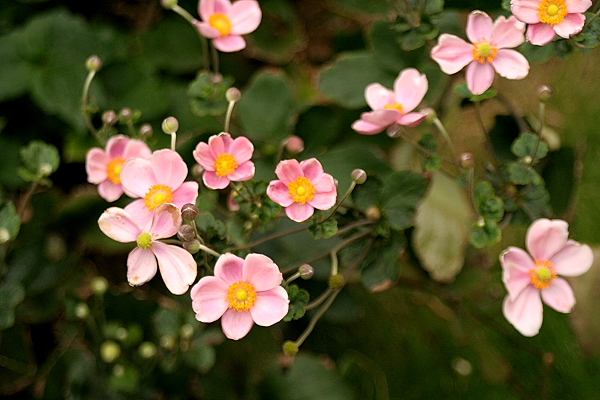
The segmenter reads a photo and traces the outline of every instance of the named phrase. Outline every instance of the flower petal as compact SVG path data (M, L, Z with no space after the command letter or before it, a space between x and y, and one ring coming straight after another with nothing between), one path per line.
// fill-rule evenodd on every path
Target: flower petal
M526 244L529 252L535 260L549 260L566 245L568 238L568 223L562 220L538 219L532 223L527 232Z
M244 337L252 329L254 322L250 313L246 311L239 312L232 308L226 311L221 320L222 328L225 335L228 339L238 340Z
M582 13L588 10L592 5L592 1L590 0L570 0L566 2L567 10L568 14L575 13Z
M510 298L514 300L525 288L531 284L530 270L535 269L535 264L530 255L522 249L515 247L510 247L500 254L500 260L503 270L503 281L509 293Z
M491 39L496 45L499 48L514 48L525 42L525 24L519 21L513 16L507 19L506 17L500 15L495 22Z
M98 185L98 189L99 195L107 201L111 202L115 201L120 198L123 193L122 185L115 183L109 180L105 180Z
M497 57L493 60L492 65L498 74L508 79L521 79L527 76L529 72L530 66L527 59L520 53L515 50L507 49L500 49L498 52Z
M140 158L149 159L153 153L146 143L140 140L134 139L130 139L127 143L126 147L123 151L122 157L125 159L136 158Z
M153 212L146 207L143 199L139 199L132 202L123 209L132 216L132 218L136 220L141 230L149 230L150 225L153 217Z
M426 75L422 74L417 70L413 68L407 68L402 71L394 83L395 100L403 106L403 113L407 113L415 109L420 104L428 90L428 81Z
M392 104L394 101L394 92L378 83L373 83L368 85L365 89L365 98L367 103L371 108L373 110L383 109L385 105Z
M550 287L541 291L541 296L544 303L557 311L564 313L569 313L576 304L576 300L572 289L566 280L559 278L555 278Z
M427 117L427 115L417 112L413 112L415 113L410 113L402 115L399 119L398 117L397 123L401 125L413 127L418 125L424 121Z
M314 212L314 207L308 203L302 204L295 202L286 208L286 215L292 220L296 222L303 222L312 216Z
M281 284L283 277L277 265L267 256L260 254L249 254L245 259L242 272L242 280L250 283L258 291L270 290Z
M466 29L466 34L468 39L473 43L480 42L485 40L488 41L491 39L494 25L492 18L484 12L478 10L474 10L469 14Z
M578 13L569 14L565 17L561 23L553 26L554 31L560 36L564 38L569 38L569 36L579 33L582 29L585 23L585 15Z
M240 164L234 171L226 177L232 181L245 181L249 180L253 178L255 174L255 164L251 161L247 161Z
M107 170L110 160L108 156L105 151L99 148L93 148L88 151L86 158L86 166L87 178L88 182L95 184L99 184L108 179L108 175Z
M238 35L244 35L252 32L257 29L261 21L262 13L258 2L254 0L239 0L233 3L228 15L232 24L231 34Z
M540 23L536 23L538 24L529 25L527 31L527 38L532 44L540 46L546 45L552 41L556 35L556 33L550 24Z
M214 171L205 171L203 175L203 181L206 187L214 190L223 189L229 185L230 181L229 177L225 177L218 176Z
M449 74L457 73L474 60L473 52L474 48L473 45L454 35L448 34L441 34L438 40L438 44L432 49L431 54L432 59L437 62L444 73Z
M99 227L102 232L112 239L123 243L136 242L142 230L138 224L137 220L132 217L126 210L115 207L111 207L104 212L100 217L98 221Z
M216 13L227 14L231 8L231 4L229 0L201 0L198 5L198 12L200 16L203 20L208 21L211 16Z
M319 180L325 175L323 168L320 162L315 158L311 158L300 162L300 166L302 170L303 175L307 178L312 181Z
M208 144L200 141L193 152L193 157L205 170L210 171L215 171L214 165L216 160L212 153Z
M150 188L157 183L151 164L150 159L135 158L137 159L130 159L124 163L120 176L123 188L126 194L131 197L144 197Z
M474 61L467 67L466 76L467 86L472 93L477 95L483 93L490 88L493 82L495 74L494 69L490 63L481 63Z
M267 195L275 202L284 207L289 207L294 201L290 196L289 187L279 180L274 180L276 181L271 181L267 190Z
M245 39L241 36L231 34L225 37L220 37L213 39L214 47L223 52L233 52L241 50L246 47L246 43Z
M168 238L175 235L181 226L182 222L181 212L179 208L173 204L167 203L161 205L154 210L154 214L150 230L153 239L161 239Z
M171 293L179 295L185 293L191 284L195 281L197 274L197 265L192 255L183 248L172 245L168 245L161 242L153 242L152 247L154 253L158 261L158 265L164 282L167 288Z
M185 204L190 203L195 204L198 194L198 182L189 181L185 182L180 186L173 192L173 203L179 207L181 207Z
M330 192L316 193L313 198L313 199L308 202L309 205L320 210L328 210L335 205L337 195L337 191L332 191Z
M156 150L150 159L156 182L168 186L174 190L180 187L187 176L188 170L187 166L179 154L172 150L168 149Z
M356 120L352 125L352 129L361 134L368 135L373 135L381 132L387 127L377 125L361 120Z
M402 115L400 112L394 109L381 109L370 112L364 113L361 115L361 119L366 122L382 126L383 127L387 127L391 125L397 121Z
M244 259L235 255L230 253L227 253L220 256L217 261L215 265L214 272L214 276L222 280L229 286L234 283L240 282L243 278L242 271L243 271Z
M592 265L594 258L593 252L589 246L584 244L581 244L572 240L568 240L566 245L549 260L554 264L556 273L563 276L578 276L583 274L589 270Z
M228 285L223 281L213 276L205 276L191 289L192 307L196 315L196 319L201 322L208 323L213 322L220 318L227 310L230 304L226 301L228 293Z
M527 24L536 24L540 22L539 9L540 4L540 0L511 0L511 11L515 16L519 20Z
M303 176L302 170L298 161L294 159L290 159L281 161L277 166L275 172L277 176L286 186L290 183L294 181Z
M155 276L157 269L157 261L151 249L144 249L137 247L129 253L127 261L127 268L128 266L127 277L128 281L131 286L138 286L147 282Z
M244 137L237 137L239 138L233 139L227 151L232 155L233 155L237 163L240 164L250 160L253 154L254 147L252 143L248 138Z
M534 286L529 286L524 290L513 300L508 296L504 299L503 308L504 317L522 334L529 337L536 335L541 327L543 319L543 307L539 292Z
M249 311L255 323L260 326L270 326L282 320L287 315L289 308L289 303L287 291L282 286L278 286L270 290L257 293L256 301L253 306Z

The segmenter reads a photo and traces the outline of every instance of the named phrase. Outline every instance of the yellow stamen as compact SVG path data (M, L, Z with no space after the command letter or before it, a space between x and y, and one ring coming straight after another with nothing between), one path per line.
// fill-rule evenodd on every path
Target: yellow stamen
M539 6L539 10L540 22L549 24L553 25L560 24L568 14L567 8L564 0L543 0Z
M296 202L303 204L312 200L316 193L316 188L308 178L304 177L300 177L288 185L290 197Z
M214 164L215 172L219 177L223 177L228 175L234 172L238 166L238 164L233 155L228 153L223 153L218 156Z
M122 170L125 159L120 157L118 157L111 160L108 165L107 168L108 179L112 181L113 183L117 184L121 184L120 174Z
M229 308L232 308L238 312L247 311L253 306L256 300L257 294L254 286L249 283L244 281L241 281L230 285L228 292L227 299L229 303Z
M158 184L151 187L149 191L145 196L145 204L148 209L152 211L162 204L169 203L173 202L173 193L172 189L168 186L162 184Z
M552 284L557 275L555 271L553 263L547 260L536 260L535 262L536 268L530 270L530 276L531 282L536 288L540 289L545 289L549 288Z
M490 63L497 57L498 49L493 43L489 43L485 41L473 43L474 48L473 51L473 59L483 64L486 62Z
M209 20L209 24L220 32L222 36L228 36L232 29L232 24L230 20L226 14L217 13L210 16Z
M402 104L395 102L391 104L386 104L384 107L384 109L391 109L399 111L401 113L403 113L403 108Z

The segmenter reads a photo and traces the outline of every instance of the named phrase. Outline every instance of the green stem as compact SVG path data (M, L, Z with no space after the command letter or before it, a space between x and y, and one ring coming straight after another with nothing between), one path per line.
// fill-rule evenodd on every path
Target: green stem
M202 244L199 245L200 249L201 250L218 258L222 255L221 254L210 248Z
M329 286L320 296L308 304L305 308L306 310L310 310L315 308L317 307L325 301L333 290Z
M233 182L230 181L230 186L233 191L238 195L243 198L246 202L251 203L252 201L253 200L244 195L238 190L237 189L233 183Z
M84 84L81 101L82 105L82 111L88 128L92 133L99 143L104 144L103 140L101 140L98 130L95 127L91 119L90 112L88 109L89 105L88 101L89 99L89 89L97 71L89 71Z
M171 150L174 151L176 150L176 139L177 135L176 132L172 132L170 136L171 136Z
M452 141L451 140L447 131L439 118L436 116L433 122L434 124L438 129L444 138L450 148L453 157L454 163L458 170L460 170L458 155Z
M216 74L220 73L219 72L219 59L217 50L214 46L214 43L211 47L210 45L211 51L211 55L213 59L213 72Z
M498 166L498 161L496 157L489 133L485 127L482 116L480 102L475 100L474 104L476 112L477 120L484 134L486 141L486 146L493 162L493 165Z
M177 4L175 4L172 8L173 11L177 13L185 19L192 25L195 27L195 23L193 23L197 20L188 12L187 11Z
M537 157L537 154L542 137L543 128L545 121L545 102L541 101L539 103L539 125L537 131L537 140L534 149L533 154L531 154L531 160L529 163L530 168L535 162Z
M224 132L229 132L230 124L231 117L233 109L235 105L235 101L229 101L228 107L227 109L224 127Z
M352 192L356 185L356 181L352 181L352 182L349 188L343 197L338 201L329 215L322 220L317 222L317 224L321 224L330 219L337 211L342 204L348 197Z
M309 226L303 225L296 228L287 231L281 232L275 234L256 241L252 243L246 245L238 246L231 248L230 251L235 251L247 249L255 247L261 244L267 243L272 240L275 240L283 237L303 231L308 229Z
M331 294L325 303L311 319L308 326L295 343L299 348L313 330L316 325L318 321L330 307L337 296L341 290L334 290Z

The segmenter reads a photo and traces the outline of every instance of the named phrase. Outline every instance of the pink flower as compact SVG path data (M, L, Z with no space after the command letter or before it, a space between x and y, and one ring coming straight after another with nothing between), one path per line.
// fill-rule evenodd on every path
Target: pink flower
M221 134L210 137L208 143L200 142L197 146L193 153L194 158L204 169L203 181L208 188L213 189L222 189L228 186L231 181L245 181L251 179L255 173L255 168L254 163L250 160L253 153L253 146L249 139L245 137L239 137L233 140L228 133L221 133Z
M524 33L525 25L513 16L507 19L502 15L494 22L487 14L481 11L474 11L469 14L466 31L467 37L473 43L468 43L459 37L449 34L442 34L439 38L438 44L432 49L431 56L440 66L443 72L447 74L454 74L461 70L468 65L466 73L467 86L473 94L481 94L491 87L496 72L503 77L510 79L521 79L527 76L529 71L529 64L526 58L515 50L510 49L518 46L525 41Z
M174 204L163 204L156 209L150 226L145 229L133 216L123 209L115 207L111 207L102 214L98 221L101 231L114 240L125 243L136 242L138 246L130 252L127 261L127 278L130 285L135 286L141 285L149 281L157 273L157 261L163 279L169 291L175 294L184 294L195 280L197 272L197 265L192 255L182 248L160 242L158 239L168 238L176 234L182 223L180 210Z
M269 257L259 254L250 254L244 259L232 254L228 253L223 255L217 260L214 271L214 276L203 277L191 290L192 306L196 314L196 319L205 323L213 322L220 318L224 334L230 339L238 340L244 337L251 329L254 323L261 326L271 326L285 317L288 312L289 306L288 294L281 284L283 277L278 267Z
M352 128L362 134L376 134L395 124L413 126L420 124L427 117L422 113L412 111L420 104L428 89L428 82L426 76L413 68L408 68L400 72L394 83L394 91L390 90L378 83L369 84L365 90L365 97L368 104L374 111L363 113L360 120L354 121Z
M133 159L125 162L121 175L122 184L126 194L133 198L141 198L134 201L125 207L126 211L134 216L143 226L151 221L153 212L158 206L167 203L174 203L178 208L187 203L195 203L198 193L198 182L184 182L188 171L187 166L178 153L168 149L162 149L154 152L149 159Z
M99 185L98 190L101 197L110 202L117 200L123 194L123 190L121 182L121 173L124 163L131 158L149 158L152 153L150 149L144 142L121 135L117 135L110 138L106 146L106 151L99 148L93 148L87 153L86 160L86 170L88 177L88 182Z
M271 181L266 194L275 202L286 208L286 215L295 222L303 222L312 216L315 208L322 210L329 210L336 203L337 189L332 175L324 173L322 166L317 159L313 158L300 162L294 159L280 161L275 172L279 180Z
M262 15L258 2L254 0L238 0L232 4L229 0L200 0L198 8L198 12L202 21L195 21L194 23L201 34L207 38L212 39L215 47L219 50L225 52L233 52L245 48L246 43L242 35L248 34L254 31L260 23Z
M550 43L556 35L568 39L570 35L579 33L583 28L585 21L585 17L582 13L589 9L592 4L592 0L511 0L511 10L517 19L529 25L527 32L527 38L532 44L539 45L544 45Z
M520 248L510 247L500 254L500 259L503 269L503 280L508 291L508 296L504 299L503 311L506 318L519 332L526 336L533 336L537 334L542 324L543 314L542 301L557 311L565 313L570 312L576 302L573 292L567 281L557 276L577 276L583 274L591 267L593 260L593 254L590 247L568 239L568 225L566 221L558 220L538 219L532 223L527 233L526 243L529 254Z

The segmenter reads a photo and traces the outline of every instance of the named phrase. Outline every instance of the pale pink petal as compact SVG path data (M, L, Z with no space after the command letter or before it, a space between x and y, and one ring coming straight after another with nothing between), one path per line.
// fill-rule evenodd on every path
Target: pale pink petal
M122 135L116 135L111 137L108 141L106 145L106 152L109 158L112 159L119 157L124 157L125 150L130 140L128 136Z
M196 319L201 322L208 323L213 322L220 318L227 311L229 304L227 298L229 286L220 279L213 276L205 276L191 289L192 307L196 315Z
M378 83L374 83L368 85L365 89L365 98L367 103L371 108L372 110L383 109L385 105L392 104L394 101L394 94L391 90L386 88Z
M423 122L427 117L427 115L420 113L416 112L414 113L409 113L401 116L396 122L401 125L412 127L416 126Z
M102 232L112 239L123 243L136 242L139 236L142 232L137 220L132 217L126 210L116 207L112 207L103 212L98 221L99 227Z
M244 35L252 32L257 29L261 21L262 13L258 2L254 0L239 0L233 3L228 15L232 24L231 34L238 35Z
M490 63L481 63L477 61L473 61L467 68L466 73L466 79L468 88L473 94L478 95L483 93L490 88L493 82L495 74L494 69Z
M244 259L243 259L231 253L227 253L220 256L217 261L215 265L214 272L214 276L224 281L228 286L241 281L242 279L242 272L244 263Z
M279 204L284 207L288 207L293 203L293 199L290 196L290 192L288 186L279 180L275 181L271 181L267 190L267 195L275 202Z
M110 180L105 180L98 185L98 189L99 195L107 201L112 202L120 198L123 193L123 189L120 184L116 184Z
M557 274L565 276L578 276L583 274L589 270L593 262L594 258L591 248L587 245L576 242L572 240L568 240L566 245L550 259L553 264Z
M203 20L208 21L210 17L214 14L219 13L224 14L228 14L231 8L231 2L228 0L200 0L198 7L198 12L200 16Z
M88 151L86 158L86 166L87 178L88 182L95 184L99 184L104 181L108 179L108 175L107 170L109 162L111 161L105 152L105 151L99 148L93 148Z
M536 23L538 24L529 25L527 31L527 38L532 44L541 46L545 45L549 43L553 40L556 35L556 33L550 24L540 23Z
M253 306L249 311L255 323L260 326L270 326L282 320L287 315L289 308L288 294L282 286L278 286L270 290L257 293L256 301Z
M467 65L474 60L473 50L475 49L473 45L454 35L447 34L443 34L439 36L438 44L431 50L431 57L437 62L444 73L449 74L454 74L461 70Z
M582 13L588 10L592 5L592 1L590 0L568 0L566 1L567 11L569 14L574 13Z
M286 215L292 220L296 222L303 222L312 216L314 212L314 207L308 203L302 204L295 202L286 208Z
M528 75L530 66L526 58L520 53L515 50L507 49L500 49L498 52L497 57L493 60L492 65L498 74L508 79L522 79Z
M566 245L568 238L568 223L562 220L538 219L532 223L527 233L526 244L528 250L535 260L549 260L560 250Z
M220 37L213 39L214 47L223 52L233 52L241 50L246 47L246 43L245 39L241 36L231 34L225 37Z
M229 133L225 132L221 132L218 136L222 139L223 147L222 153L227 153L231 154L231 152L230 148L234 141Z
M370 135L378 134L384 130L387 126L381 126L377 125L361 120L356 120L352 125L352 129L361 134Z
M585 15L578 13L576 14L568 14L561 23L553 26L554 31L560 36L564 38L569 38L569 36L579 33L582 29L585 23Z
M123 209L128 213L135 219L142 230L146 230L149 229L153 216L153 212L148 209L145 205L144 199L139 199L132 202Z
M144 249L137 247L129 253L127 261L127 280L131 286L138 286L147 282L155 276L157 269L157 262L155 256L150 248L148 249Z
M529 286L519 294L520 295L513 300L508 296L504 299L503 308L504 317L522 334L529 337L536 335L541 327L543 319L543 307L539 291L533 286Z
M182 222L181 212L179 208L173 204L168 203L161 205L154 210L154 215L149 233L151 234L153 239L161 239L168 238L175 235L181 226Z
M242 311L241 313L232 308L226 311L222 317L221 322L223 331L226 337L234 340L238 340L246 336L253 326L254 322L250 313Z
M335 204L336 200L337 192L335 191L330 192L316 193L313 198L313 199L308 202L309 205L315 208L322 210L327 210L331 208Z
M255 164L251 161L247 161L237 166L236 170L226 177L232 181L245 181L249 180L253 178L255 174Z
M190 203L195 204L198 194L198 182L187 181L189 182L184 182L180 187L173 192L173 203L179 207L181 207L185 204Z
M361 115L361 119L366 122L386 127L396 122L398 118L400 118L402 114L398 110L392 109L382 109L378 110L375 110L371 112L366 112Z
M275 172L278 178L286 185L294 181L303 176L302 170L298 161L294 159L290 159L281 161L277 166Z
M158 261L158 265L164 282L167 288L171 293L179 295L185 293L191 284L195 281L197 274L197 265L192 255L184 249L173 245L169 245L159 242L153 242L152 247L154 253Z
M193 152L193 157L205 170L210 171L214 171L214 165L216 160L212 153L208 144L200 141Z
M515 17L521 21L527 24L536 24L540 22L539 12L540 0L511 0L511 10Z
M195 20L193 22L195 26L198 30L202 36L207 38L212 39L220 37L221 35L220 31L215 28L212 26L207 22L205 22L201 21Z
M535 269L535 264L530 255L522 249L515 247L510 247L500 254L500 261L503 268L503 281L509 293L510 298L514 300L527 286L531 284L530 270Z
M272 289L281 284L283 277L277 265L267 256L260 254L248 254L245 259L242 272L242 280L251 284L259 292Z
M407 113L415 109L420 103L427 92L428 88L428 81L426 76L413 68L408 68L402 71L394 83L395 101L403 106L403 113Z
M564 313L569 313L576 304L576 300L573 291L567 281L560 278L555 278L550 287L541 291L541 296L544 303L557 311Z
M503 16L501 16L494 22L494 29L490 41L494 43L499 48L514 48L525 42L525 24L519 21L513 16L507 19Z
M232 141L228 149L228 153L234 156L235 159L238 164L241 164L251 159L253 153L254 147L252 143L248 138L244 137L238 137Z
M466 33L467 37L472 43L484 41L489 41L492 35L493 29L494 24L492 19L489 15L481 11L477 10L469 13L466 29Z
M134 139L130 139L127 144L122 155L124 159L136 158L140 158L149 159L153 153L146 143L140 140Z
M334 192L335 194L336 190L335 182L332 176L328 174L323 173L323 174L312 179L312 183L315 188L317 193L327 193Z
M300 162L300 166L305 177L312 181L316 180L320 180L324 175L324 171L322 166L320 162L315 158L311 158Z
M126 194L131 197L144 197L151 187L157 183L150 161L150 160L137 158L135 159L131 159L125 162L120 176L123 188Z
M178 189L187 177L188 169L186 164L178 153L169 149L163 149L154 152L150 160L155 178L157 183L163 184L173 189Z
M219 176L213 171L205 171L203 175L203 181L206 187L214 190L223 189L229 185L230 180L227 176L223 177Z
M211 136L208 141L208 145L212 156L215 161L218 157L218 156L226 152L225 143L224 138L230 135L226 133L221 133L223 134L215 135Z

